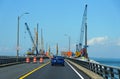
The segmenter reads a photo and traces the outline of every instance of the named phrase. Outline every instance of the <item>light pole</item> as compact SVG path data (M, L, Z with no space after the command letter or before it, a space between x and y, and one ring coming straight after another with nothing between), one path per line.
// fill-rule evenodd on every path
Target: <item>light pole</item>
M69 47L69 50L67 51L70 51L70 47L71 37L66 34L64 35L67 36L68 36L69 44L68 43Z
M19 52L19 22L21 17L25 14L30 14L26 12L27 13L24 13L20 16L18 16L18 20L17 33L17 60L18 62Z
M69 53L70 51L70 44L71 40L70 36L68 36L69 42Z

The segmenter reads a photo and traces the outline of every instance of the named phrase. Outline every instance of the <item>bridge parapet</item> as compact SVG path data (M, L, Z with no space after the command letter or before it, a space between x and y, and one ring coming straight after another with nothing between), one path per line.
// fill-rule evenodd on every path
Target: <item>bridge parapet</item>
M0 56L0 67L2 67L16 64L23 63L21 62L25 61L25 57L19 57L17 60L16 56Z
M0 67L2 67L16 64L23 63L26 61L26 57L25 56L21 56L18 58L15 56L0 56ZM33 62L33 57L29 57L31 62L32 60ZM36 57L38 61L40 58L40 57ZM44 57L42 58L47 59L49 57Z
M81 66L99 75L106 79L120 79L120 67L115 67L102 64L98 63L96 63L88 61L84 61L73 58L66 58L69 60L74 62L75 63L76 63Z

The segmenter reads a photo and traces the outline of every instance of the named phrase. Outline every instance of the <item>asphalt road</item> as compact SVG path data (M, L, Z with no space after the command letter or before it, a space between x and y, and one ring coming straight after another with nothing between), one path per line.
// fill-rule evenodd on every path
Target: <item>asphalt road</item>
M19 79L19 77L27 73L40 66L44 64L44 63L42 64L41 65L38 61L38 63L27 63L14 65L0 68L0 79ZM45 63L47 62L50 60L44 60Z
M50 63L45 66L46 62L50 61L48 60L44 60L44 63L40 64L41 63L34 63L36 64L31 63L27 64L28 63L21 64L10 66L5 67L1 68L0 69L0 79L20 79L18 78L23 79L90 79L89 77L75 67L71 65L69 65L69 64L65 62L65 66L61 66L59 65L55 66L51 66L51 64ZM21 78L22 77L24 78Z
M41 68L35 72L24 78L25 79L90 79L88 76L83 73L73 66L72 66L67 63L65 63L65 66L61 66L59 65L55 66L51 66L51 64L49 64L46 66L42 68Z

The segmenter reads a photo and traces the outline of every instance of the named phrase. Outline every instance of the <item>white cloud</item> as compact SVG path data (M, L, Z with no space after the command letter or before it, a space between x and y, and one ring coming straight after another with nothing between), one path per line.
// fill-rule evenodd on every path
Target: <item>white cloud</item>
M90 58L91 57L98 57L111 58L115 58L113 57L119 58L120 54L119 55L120 47L120 38L118 37L114 38L116 37L112 38L114 37L108 37L105 36L101 37L95 37L89 40L88 41L88 47L89 45L88 50Z
M106 36L104 37L96 37L89 40L88 41L88 45L93 45L100 44L101 45L102 44L103 46L108 39L108 37Z
M120 38L109 38L106 36L102 37L95 37L89 40L88 41L88 45L100 45L113 46L120 46Z

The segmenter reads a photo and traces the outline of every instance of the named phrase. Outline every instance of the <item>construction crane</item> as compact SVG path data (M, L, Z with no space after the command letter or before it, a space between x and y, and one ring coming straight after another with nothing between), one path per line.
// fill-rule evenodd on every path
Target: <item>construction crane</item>
M56 56L58 56L58 44L57 42L56 49Z
M36 46L38 49L38 26L39 26L37 22L37 31L35 32L36 36Z
M32 53L34 53L34 51L36 50L36 47L38 48L38 24L37 24L37 29L36 28L34 28L34 33L35 33L35 35L33 40L34 40L35 45L33 44L33 47L32 47ZM36 46L35 46L36 45Z
M44 45L43 34L42 27L41 30L41 50L40 54L44 54Z
M81 30L80 37L79 48L79 52L82 48L83 44L83 40L84 36L85 28L87 25L87 5L85 5L85 8L82 20ZM85 33L85 35L86 35L86 34Z
M26 22L25 24L26 28L30 36L32 42L35 47L36 51L36 55L38 55L38 51L37 46L34 41L30 30Z
M81 29L80 33L81 31L80 36L80 40L79 44L76 45L76 56L79 57L80 57L80 54L82 57L82 53L84 50L84 55L87 59L88 58L87 49L87 5L85 5L85 8L82 19ZM85 43L84 48L83 46L82 48L83 44L84 35L85 35ZM84 34L84 33L85 33L85 34Z

